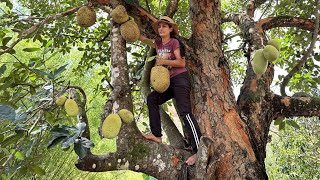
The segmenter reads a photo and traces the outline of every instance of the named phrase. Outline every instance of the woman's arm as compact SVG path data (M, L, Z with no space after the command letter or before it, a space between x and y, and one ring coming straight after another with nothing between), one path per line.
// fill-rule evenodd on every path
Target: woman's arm
M156 60L156 64L159 65L165 65L173 67L185 67L185 60L184 56L183 59L180 54L180 48L177 48L174 52L176 59L174 60L170 60L162 59L160 58Z
M157 48L156 47L154 39L150 39L142 35L140 35L139 38L140 41L145 44L153 48Z

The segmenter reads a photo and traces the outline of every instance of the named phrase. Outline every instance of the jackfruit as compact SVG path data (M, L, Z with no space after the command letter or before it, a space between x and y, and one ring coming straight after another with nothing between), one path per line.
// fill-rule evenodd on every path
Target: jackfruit
M251 63L254 71L256 75L261 75L265 73L267 69L268 61L264 56L263 52L264 50L262 49L260 49L256 51L253 57L253 59Z
M140 31L137 24L136 24L134 20L130 20L126 22L120 26L120 33L123 38L128 42L134 42L138 40L140 36Z
M58 106L63 106L65 102L67 99L67 97L63 95L59 97L58 97L55 102Z
M68 99L65 101L65 105L64 105L66 112L69 116L77 116L79 112L79 108L76 102L72 99Z
M156 91L160 93L161 93L165 92L168 88L170 84L170 74L168 69L162 66L156 66L151 69L150 80L151 85L154 89Z
M115 138L119 133L122 123L120 116L117 114L109 114L104 121L101 129L103 137L110 139Z
M112 16L113 21L119 24L125 23L125 22L129 20L129 17L126 10L124 6L120 5L119 5L114 9L113 9L111 13L111 18Z
M76 18L77 20L78 25L82 27L89 27L93 25L94 23L95 25L96 19L96 15L95 11L90 7L84 6L80 8L77 12Z
M266 45L263 50L263 54L266 59L271 62L275 60L279 57L279 52L274 46L270 45Z
M126 109L121 109L118 113L118 114L125 123L131 123L134 119L133 113L130 111Z
M267 45L271 45L275 47L279 52L280 50L280 44L278 40L276 39L272 39L268 41L267 44Z

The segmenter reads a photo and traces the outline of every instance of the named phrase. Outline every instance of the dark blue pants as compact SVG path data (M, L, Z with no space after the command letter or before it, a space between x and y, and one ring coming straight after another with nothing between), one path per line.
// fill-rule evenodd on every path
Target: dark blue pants
M161 128L161 122L159 110L159 106L172 98L176 99L177 110L180 116L183 120L188 138L190 140L193 151L197 152L199 145L201 134L199 126L192 113L191 109L190 92L191 88L190 79L188 72L184 72L175 76L170 79L170 86L165 92L161 93L154 91L149 94L147 98L147 103L149 111L149 121L151 130L153 135L157 137L162 137Z

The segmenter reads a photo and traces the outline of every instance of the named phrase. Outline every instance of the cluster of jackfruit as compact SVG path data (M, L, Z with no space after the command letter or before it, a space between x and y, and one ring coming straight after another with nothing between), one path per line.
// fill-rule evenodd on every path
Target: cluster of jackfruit
M65 96L63 95L59 97L55 101L58 106L62 106L64 105L66 112L69 116L74 117L72 116L77 116L79 113L79 108L76 102L72 99L69 99Z
M111 139L117 137L119 133L121 128L122 122L123 121L126 123L130 123L134 121L134 117L132 112L126 109L122 109L116 114L109 114L104 121L102 125L101 131L104 138Z
M154 89L154 90L160 93L161 93L165 92L168 88L170 84L170 73L168 69L162 66L155 66L151 69L150 80L151 85Z
M140 36L140 31L138 26L134 20L128 20L130 19L128 14L124 6L120 5L119 5L114 9L112 10L111 15L113 21L119 24L121 24L120 29L120 33L123 38L128 42L134 42L138 40Z
M272 62L278 58L280 53L279 54L280 48L280 44L278 40L274 39L270 40L269 40L266 46L262 49L257 50L254 55L251 63L254 71L256 75L261 75L265 73L267 69L268 63L268 62Z
M88 6L83 6L77 11L76 18L78 25L82 27L89 27L96 23L96 15L95 10Z

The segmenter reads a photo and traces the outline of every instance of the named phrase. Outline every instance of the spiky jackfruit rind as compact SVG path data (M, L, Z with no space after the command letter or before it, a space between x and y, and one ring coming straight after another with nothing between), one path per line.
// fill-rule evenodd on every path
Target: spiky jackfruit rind
M279 57L279 52L274 46L270 45L266 45L263 50L263 54L266 59L271 62L275 60Z
M85 6L81 7L77 12L77 13L76 17L78 25L82 27L89 27L93 25L94 23L95 25L96 19L96 14L94 10L91 7Z
M128 42L134 42L138 40L140 36L140 31L138 26L135 22L134 20L130 20L126 22L120 26L120 33L123 38Z
M79 108L76 102L72 99L67 99L65 102L64 106L67 114L72 117L77 116L79 113Z
M165 92L168 88L170 84L170 73L168 69L162 66L154 66L151 70L150 77L150 81L151 85L154 89L156 91L160 93L161 93Z
M113 9L111 13L111 18L112 16L113 21L119 24L125 23L125 22L129 20L129 17L126 10L124 6L120 5L119 5L114 9Z
M253 59L251 63L254 71L256 75L261 75L265 73L267 69L268 64L268 60L264 57L263 50L264 49L260 49L256 51L253 57Z
M120 116L117 114L109 114L104 121L101 128L102 134L104 138L111 139L117 137L120 131L122 123Z
M275 47L279 52L280 50L280 42L276 39L272 39L268 41L267 44L267 45L271 45Z
M67 97L63 95L59 97L58 97L55 102L58 106L63 106L65 102L67 99Z
M118 113L118 114L122 120L126 123L130 123L133 122L134 118L133 113L130 111L126 109L121 109Z

